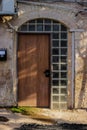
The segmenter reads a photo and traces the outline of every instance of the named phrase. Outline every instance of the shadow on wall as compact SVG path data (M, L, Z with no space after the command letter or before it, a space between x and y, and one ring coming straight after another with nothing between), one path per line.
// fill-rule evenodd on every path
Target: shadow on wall
M82 36L81 46L77 48L79 56L81 59L83 63L82 71L81 69L78 73L79 75L81 72L82 76L81 78L83 79L79 79L80 81L78 82L81 82L81 87L80 89L79 87L80 91L78 99L78 108L82 108L85 107L84 104L85 101L86 103L86 98L85 100L86 96L85 98L86 94L85 96L86 90L87 76L87 35L86 37L87 33L86 35L84 33ZM80 63L81 65L81 60Z

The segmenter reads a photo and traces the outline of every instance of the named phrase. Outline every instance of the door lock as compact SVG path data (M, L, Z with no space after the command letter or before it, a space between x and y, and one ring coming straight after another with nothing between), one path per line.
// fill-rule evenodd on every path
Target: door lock
M48 69L44 71L44 73L46 77L50 77L50 70Z

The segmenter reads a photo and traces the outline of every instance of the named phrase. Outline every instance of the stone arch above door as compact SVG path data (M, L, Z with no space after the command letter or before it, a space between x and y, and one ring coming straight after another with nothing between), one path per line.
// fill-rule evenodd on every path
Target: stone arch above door
M69 28L77 28L75 17L75 14L71 11L73 10L67 10L69 9L64 10L62 7L61 9L59 8L55 9L55 8L41 6L40 8L40 6L28 5L22 5L19 7L18 18L12 21L12 25L15 26L17 27L15 28L19 28L19 26L20 26L27 21L34 19L41 18L47 18L52 19L58 21L59 21L64 24Z

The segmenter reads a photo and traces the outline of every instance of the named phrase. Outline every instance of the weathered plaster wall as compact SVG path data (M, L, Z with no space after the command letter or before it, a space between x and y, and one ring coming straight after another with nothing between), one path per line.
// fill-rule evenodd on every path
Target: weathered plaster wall
M85 55L87 50L86 49L87 44L86 40L87 30L86 31L87 25L87 21L85 16L84 20L81 15L75 16L78 11L82 9L79 4L67 4L59 3L58 5L37 3L37 4L31 2L30 4L19 4L18 7L19 8L18 17L16 17L11 21L10 22L15 30L15 33L11 32L9 32L8 28L4 25L5 26L0 25L0 47L3 48L7 48L8 50L8 58L7 62L3 63L0 63L0 72L1 70L0 77L0 90L0 105L5 106L14 105L15 103L17 104L17 87L18 82L17 77L17 67L16 69L17 61L17 36L17 32L16 32L18 28L19 27L24 23L29 20L37 18L48 18L60 21L61 22L67 26L69 30L74 30L73 33L75 33L74 41L75 45L75 82L74 86L75 92L74 98L75 96L75 107L78 108L82 108L86 107L87 109L87 88L86 86L87 82L86 80L87 76L86 72L87 66L86 68L87 63L86 60L87 56ZM72 81L72 51L71 53L72 45L72 34L71 32L69 36L69 40L68 47L69 47L68 54L69 54L68 59L68 78L69 76L68 85L68 104L69 106L72 105ZM77 29L85 29L85 31L81 32L77 31L77 32L74 31ZM84 47L83 45L84 42ZM73 70L74 72L74 67ZM1 76L4 75L3 77ZM1 80L2 78L2 82Z
M76 56L75 63L75 96L76 108L87 108L87 31L86 31L79 33L80 32L75 33L75 40L76 44L75 49L75 55L76 53L75 58Z
M6 61L1 62L0 60L0 106L10 106L15 103L12 102L14 102L13 93L13 74L12 72L13 68L12 70L13 62L12 64L13 52L13 36L11 31L10 33L10 31L5 24L1 24L0 22L0 48L6 48L7 50L7 61Z
M81 11L81 7L77 4L65 4L61 3L57 5L55 5L53 6L44 4L43 7L41 4L33 5L32 4L28 5L21 4L19 5L19 9L20 9L18 14L19 16L17 20L13 22L13 25L17 28L23 24L25 22L32 19L39 18L48 18L52 19L57 20L65 24L69 29L70 30L75 29L73 30L79 29L83 29L83 30L87 28L87 24L86 17L84 18L80 15L76 16L77 12L79 12L80 9ZM74 86L73 93L72 92L72 71L70 70L73 70L74 72L74 68L72 69L72 52L71 54L72 46L72 34L73 33L69 34L69 38L68 47L69 47L68 54L69 54L68 59L68 106L71 107L72 107L73 103L73 101L75 105L75 108L87 108L87 101L86 78L86 64L87 66L86 59L87 57L83 58L84 56L82 58L78 51L78 47L84 46L83 45L83 41L85 45L86 43L87 45L86 40L86 32L81 33L83 32L76 31L75 34L74 40L75 48L75 79ZM74 98L72 94L74 93ZM75 97L75 103L74 100L74 99ZM84 62L85 60L85 64Z

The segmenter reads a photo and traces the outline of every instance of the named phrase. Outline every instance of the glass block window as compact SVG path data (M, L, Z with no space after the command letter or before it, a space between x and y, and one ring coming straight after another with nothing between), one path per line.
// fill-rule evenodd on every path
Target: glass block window
M18 32L23 33L44 33L50 34L50 38L51 44L50 42L51 56L50 62L51 64L51 82L51 107L54 109L63 109L67 108L67 64L68 47L67 41L68 37L67 32L67 27L61 23L57 21L49 19L34 19L36 20L32 20L25 23L20 27L19 26Z

